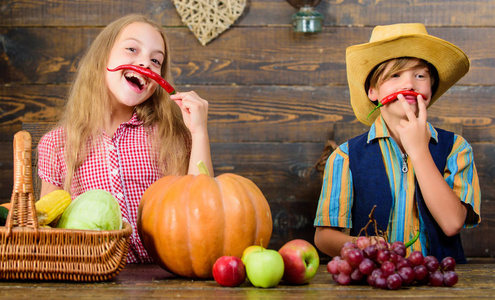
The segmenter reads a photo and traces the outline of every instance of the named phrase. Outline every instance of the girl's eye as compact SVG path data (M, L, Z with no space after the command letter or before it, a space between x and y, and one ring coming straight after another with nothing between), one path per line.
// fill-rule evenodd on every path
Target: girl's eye
M396 73L391 75L392 78L396 78L400 77L400 74Z
M126 49L131 52L136 52L137 50L135 48L129 47Z
M151 61L155 64L159 66L161 66L161 61L157 59L151 59Z

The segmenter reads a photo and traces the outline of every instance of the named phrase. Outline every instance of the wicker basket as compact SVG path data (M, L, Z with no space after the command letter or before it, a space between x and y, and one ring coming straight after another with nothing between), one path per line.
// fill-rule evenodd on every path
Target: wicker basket
M31 135L26 131L20 131L14 135L14 184L11 201L11 207L5 227L0 227L0 279L13 279L81 281L102 281L107 280L115 276L125 267L132 228L128 223L123 222L123 229L106 231L62 229L39 227L36 215L31 170Z

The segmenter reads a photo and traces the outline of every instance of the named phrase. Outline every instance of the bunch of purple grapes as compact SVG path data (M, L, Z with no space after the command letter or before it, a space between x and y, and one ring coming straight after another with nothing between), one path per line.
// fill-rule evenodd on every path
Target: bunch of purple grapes
M402 242L387 243L381 239L372 244L370 238L365 236L359 236L355 243L349 242L344 245L341 250L340 256L335 256L327 265L328 272L332 274L333 280L337 283L342 285L357 284L367 284L377 288L395 290L399 289L403 286L418 285L445 286L452 286L456 284L458 280L458 276L455 270L456 261L451 257L445 257L440 263L435 256L428 256L424 257L420 251L414 251L406 258L406 245Z

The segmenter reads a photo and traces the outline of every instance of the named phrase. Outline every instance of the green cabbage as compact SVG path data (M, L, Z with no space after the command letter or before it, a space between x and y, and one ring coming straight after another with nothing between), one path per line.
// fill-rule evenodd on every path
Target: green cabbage
M114 198L112 194L106 191L97 189L93 190L90 190L77 197L65 210L57 224L57 228L72 229L105 230L118 230L122 228L122 217L120 207L118 201Z

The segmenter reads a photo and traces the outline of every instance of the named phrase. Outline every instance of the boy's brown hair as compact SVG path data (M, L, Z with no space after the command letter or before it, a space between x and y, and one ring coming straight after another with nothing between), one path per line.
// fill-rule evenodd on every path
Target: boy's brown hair
M426 61L425 60L409 57L402 57L400 58L392 59L384 62L375 67L368 77L365 84L365 89L367 92L371 88L375 88L379 87L382 83L398 72L407 70L418 67L423 67L427 68L429 73L431 77L431 84L432 94L433 96L438 86L439 77L438 79L438 73L435 67ZM391 68L385 73L386 65L391 61L393 61ZM410 62L414 60L418 61L414 65Z

